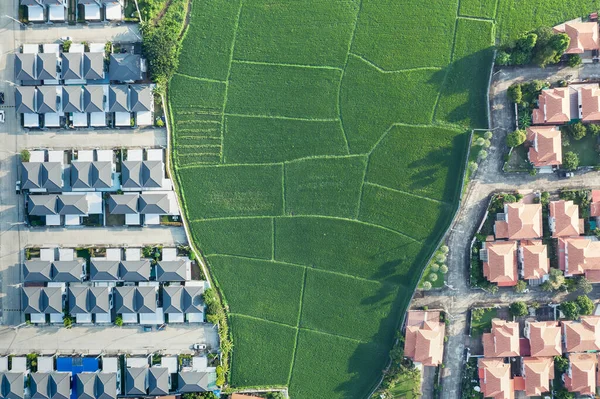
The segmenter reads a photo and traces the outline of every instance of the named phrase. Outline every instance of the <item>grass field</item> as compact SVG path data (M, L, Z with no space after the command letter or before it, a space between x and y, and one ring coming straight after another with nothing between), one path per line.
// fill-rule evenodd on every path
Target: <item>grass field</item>
M426 0L298 0L286 2L271 0L196 0L183 46L180 69L169 87L169 95L175 176L196 246L208 256L208 265L229 306L234 345L229 384L234 387L286 385L294 399L330 398L363 399L373 390L387 362L393 338L423 270L453 216L459 199L470 128L488 126L486 95L494 39L505 40L540 25L557 23L593 10L591 0Z

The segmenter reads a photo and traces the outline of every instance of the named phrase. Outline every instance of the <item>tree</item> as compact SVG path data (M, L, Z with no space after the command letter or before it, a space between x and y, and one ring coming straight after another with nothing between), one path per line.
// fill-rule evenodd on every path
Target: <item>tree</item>
M490 131L486 131L484 134L484 138L487 140L491 140L492 136L493 138L493 133Z
M30 158L30 153L27 149L23 149L20 154L22 163L23 162L29 162Z
M526 133L524 130L518 129L513 132L508 134L507 137L506 141L508 146L511 147L516 147L524 143L526 139Z
M550 195L548 191L545 191L541 193L541 201L540 201L543 205L547 205L549 203L549 199Z
M527 306L524 302L518 301L517 302L513 302L510 306L510 313L514 316L518 317L527 315L528 314L528 310Z
M594 136L598 136L599 133L600 135L600 125L594 124L588 124L587 127L588 134L590 134Z
M568 359L562 356L555 356L554 359L555 370L559 373L561 374L567 371L568 369L569 363Z
M478 168L478 164L476 162L472 161L470 163L469 161L468 167L471 173L475 173L476 172Z
M511 55L505 51L501 50L497 53L495 61L497 65L504 66L510 65L511 61Z
M546 291L550 291L557 290L564 284L565 280L565 278L561 270L553 268L551 268L550 271L548 280L542 284L542 289ZM547 283L550 288L549 290L544 289L544 285Z
M447 274L448 270L448 266L444 264L440 266L440 272L443 274Z
M567 61L567 65L570 67L577 67L582 64L582 60L579 54L569 54L568 57Z
M586 295L582 295L577 297L575 301L577 305L579 308L579 313L582 315L591 315L593 312L594 308L594 304L592 300Z
M436 262L440 263L444 263L445 262L447 258L446 254L442 253L438 254L437 254L435 258Z
M485 139L483 137L479 137L475 142L475 144L479 146L483 146L485 143Z
M522 88L520 84L513 84L508 88L507 93L508 97L511 102L516 103L518 104L522 102L522 98L523 94L522 92Z
M440 265L436 263L433 263L431 266L431 271L434 272L438 272L440 267Z
M580 122L578 122L568 127L569 134L576 140L579 140L585 137L587 133L587 129L585 125Z
M577 289L585 294L589 294L593 289L592 285L587 278L583 277L580 277L577 282Z
M571 171L576 170L579 164L579 160L578 155L571 151L570 151L563 155L563 164L562 164L564 168Z
M439 251L444 254L448 254L449 250L449 247L446 245L442 245L441 247L440 245Z
M148 60L149 76L152 81L157 82L160 87L164 87L177 69L179 62L180 42L178 39L178 34L168 25L161 25L154 27L149 24L142 24L141 29L143 36L142 51L145 59Z
M222 387L224 384L225 386L225 375L223 367L220 365L216 367L216 385L220 387Z
M267 393L266 398L269 399L285 399L285 398L284 394L280 391L273 391L275 392L271 392Z
M525 281L521 280L519 280L516 285L515 288L515 292L520 293L522 293L526 291L527 289L527 284Z
M422 284L422 288L425 290L429 290L433 287L432 286L431 282L427 281L426 281Z
M566 318L570 320L574 320L578 318L580 314L580 309L576 302L572 301L568 301L561 303L559 307L562 312Z
M474 321L478 321L481 320L481 319L485 313L485 309L483 308L474 308L476 309L472 309L472 318Z
M488 152L487 151L482 149L478 153L478 159L481 160L485 160L487 158L488 154Z
M574 393L569 392L565 387L560 387L554 391L554 398L557 399L574 399L575 396Z
M438 280L438 275L435 273L430 273L428 279L432 282L434 282Z

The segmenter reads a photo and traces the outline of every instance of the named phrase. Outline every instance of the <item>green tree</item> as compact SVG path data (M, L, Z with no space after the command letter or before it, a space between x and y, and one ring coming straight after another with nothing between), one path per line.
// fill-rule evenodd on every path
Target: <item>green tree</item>
M510 306L510 313L514 316L518 317L527 315L528 314L528 310L527 306L524 302L520 301L516 301L518 302L513 302Z
M505 51L501 50L497 53L495 61L497 65L502 66L506 66L511 64L511 55Z
M444 264L440 266L440 272L443 274L447 274L448 270L448 266Z
M468 167L471 173L475 173L476 172L478 168L478 164L475 162L471 161L470 163L469 161Z
M446 245L442 245L441 247L440 245L439 251L444 254L448 254L449 250L449 247Z
M516 147L524 143L526 139L526 133L524 130L518 129L513 132L508 134L507 137L506 142L509 147Z
M574 320L578 318L580 314L580 309L576 302L572 301L566 301L562 303L561 303L559 307L562 312L566 318L570 320Z
M435 273L431 273L428 278L431 282L434 282L438 280L438 275Z
M568 57L567 61L567 65L570 67L577 67L581 65L582 64L582 60L579 54L569 54Z
M594 136L598 136L599 133L600 135L600 125L594 124L588 124L587 127L588 134L590 134Z
M569 363L568 359L562 356L555 356L554 359L555 370L559 373L561 374L567 371L568 369Z
M574 399L575 395L567 390L565 387L560 387L554 391L554 398L557 399Z
M29 162L30 158L30 153L27 149L23 149L20 154L22 163L23 162Z
M565 278L562 271L558 269L552 268L551 267L549 275L549 279L546 282L549 284L552 289L550 290L557 290L564 284L565 280Z
M431 282L427 281L425 281L424 283L423 281L422 288L425 290L431 290L432 286Z
M593 289L592 285L588 279L584 277L580 277L577 282L577 289L585 294L589 294Z
M549 204L549 199L550 195L548 191L545 191L541 193L541 202L544 206L545 205Z
M570 151L563 155L563 162L562 164L564 168L571 171L576 170L579 164L579 160L578 155L571 151Z
M514 288L516 293L522 293L526 291L527 289L527 284L525 281L521 280L519 280Z
M119 326L119 327L123 325L123 320L121 316L116 316L115 321L115 325Z
M593 312L594 308L594 304L592 300L586 295L582 295L577 297L575 301L579 309L579 314L584 315L591 315Z
M143 38L142 51L145 59L148 60L148 66L150 79L158 84L159 86L164 88L177 69L179 61L180 43L178 36L174 31L167 26L160 25L152 28L151 24L143 24L142 29Z
M585 137L587 133L587 129L585 125L580 122L577 122L569 127L568 130L570 135L576 140L580 140Z
M482 319L482 318L485 313L485 309L483 308L474 308L476 309L472 309L472 318L474 321L478 321Z
M478 159L481 160L485 160L487 158L488 154L489 153L485 150L481 149L478 153Z
M225 375L223 367L220 365L216 367L216 385L220 387L222 387L224 384L225 386Z
M520 84L517 83L512 85L507 89L507 94L510 101L518 104L521 103L523 98L522 87Z
M487 140L491 140L492 136L493 138L493 133L490 131L486 131L484 134L484 138Z
M285 397L283 393L279 391L273 391L275 392L271 392L267 393L266 398L269 399L285 399Z

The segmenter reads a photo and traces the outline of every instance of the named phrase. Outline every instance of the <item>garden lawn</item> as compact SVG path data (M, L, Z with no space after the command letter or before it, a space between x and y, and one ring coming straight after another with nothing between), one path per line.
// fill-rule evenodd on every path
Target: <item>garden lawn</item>
M298 322L300 307L301 292L304 284L304 268L297 266L268 261L217 255L209 256L214 275L220 287L226 294L226 299L230 306L230 311L286 324L295 327ZM250 280L253 284L247 284Z
M466 16L484 18L492 19L495 17L498 0L461 0L460 5L459 12L461 16Z
M568 138L570 145L562 148L563 155L568 152L571 151L578 155L579 159L579 166L597 166L600 162L600 157L597 150L598 146L598 137L590 135L587 135L580 140L575 140L572 138Z
M486 309L481 319L476 321L472 319L471 324L471 337L477 337L481 336L485 332L491 330L491 320L495 318L497 314L497 310L493 308L489 308L491 309Z
M232 336L235 343L235 349L232 360L231 383L235 386L246 386L287 385L293 358L297 329L280 324L237 315L231 315L229 319L231 323Z
M234 59L280 63L344 67L348 49L359 7L358 1L336 0L325 1L319 0L299 0L284 2L269 0L250 0L245 2L239 25L234 55Z

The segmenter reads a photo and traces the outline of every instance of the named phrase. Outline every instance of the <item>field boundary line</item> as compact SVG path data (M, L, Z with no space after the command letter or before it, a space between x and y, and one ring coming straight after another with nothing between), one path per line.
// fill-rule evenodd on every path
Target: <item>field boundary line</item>
M426 70L440 70L444 68L436 66L426 67L420 67L408 68L396 70L387 70L382 68L373 62L362 56L355 53L348 53L358 59L359 59L378 71L379 72L384 74L405 73Z
M275 228L276 230L275 223L275 217L271 217L272 231L272 238L271 242L272 246L271 251L271 260L274 261L275 261Z
M426 200L440 204L445 205L451 205L453 204L447 202L420 195L389 187L375 183L367 181L365 181L365 184L380 188L382 189L391 191Z
M308 161L312 160L331 159L344 159L353 158L366 157L369 155L365 154L348 154L346 155L324 155L310 156L298 158L287 161L282 161L287 164Z
M232 164L216 164L208 165L206 166L215 167L230 167L251 166L270 166L281 165L281 162L276 162L272 163L260 163ZM182 169L189 168L192 166L186 165L179 168L177 169ZM195 154L183 154L186 155L197 155ZM263 217L271 217L266 215ZM213 155L217 155L215 154L210 154Z
M328 336L340 338L351 341L357 343L366 344L373 343L370 341L365 341L355 338L349 337L344 335L327 332L316 329L305 327L300 327L297 329L316 333Z
M362 203L364 191L364 187L369 166L370 162L370 153L367 157L365 167L363 173L358 201L355 218L358 220L360 216L360 212L362 207Z
M298 339L300 328L301 317L302 313L303 307L304 294L306 285L307 277L307 267L304 267L303 274L303 282L301 290L297 323L296 335L295 338L292 359L290 366L290 370L287 383L289 385L291 381L295 364Z
M490 18L481 17L462 15L458 15L457 18L462 19L469 20L473 20L478 21L495 23L494 19Z
M261 317L254 316L248 315L241 313L233 312L229 311L229 315L233 315L233 316L245 318L253 320L265 322L274 324L287 327L293 329L298 329L298 327L290 325L280 322L271 320Z
M254 65L275 66L288 67L299 68L316 69L333 70L342 71L343 69L338 67L317 65L305 64L299 64L283 63L260 61L243 60L237 59L232 59L233 63L245 64Z
M226 81L220 80L193 76L184 74L177 72L176 71L174 75L178 75L187 78L202 81L204 81L216 83L221 83L226 85L229 83Z
M224 99L222 107L221 124L221 146L223 145L225 124L226 109L228 98L228 94L229 82L233 61L232 63L239 23L243 6L243 0L238 0L240 1L238 11L235 22L233 35L232 42L230 48L230 56L227 74L226 77L226 84L224 94ZM221 148L220 157L220 162L223 163L224 161L223 151Z
M281 180L282 188L282 206L283 214L286 214L286 201L285 194L286 196L285 183L285 163L283 162L281 163L282 171L282 176Z
M248 118L272 119L291 120L313 122L335 122L339 120L339 118L312 118L294 117L271 115L247 114L230 113L224 112L224 116L228 116Z

